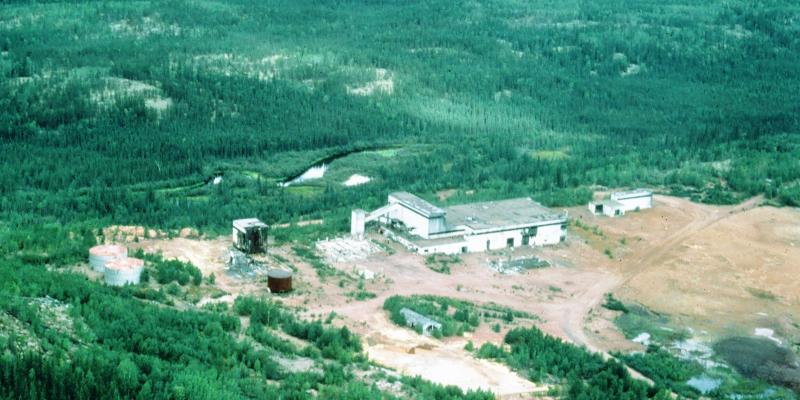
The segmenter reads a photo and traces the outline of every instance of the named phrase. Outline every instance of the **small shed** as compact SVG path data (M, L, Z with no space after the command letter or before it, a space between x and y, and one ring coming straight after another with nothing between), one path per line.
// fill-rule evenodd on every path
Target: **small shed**
M602 201L590 202L588 207L591 212L595 215L603 215L611 217L621 216L625 214L625 206L620 202L616 200L611 199L607 199Z
M265 253L267 249L267 243L268 225L256 218L249 218L245 219L238 219L233 221L232 239L234 247L248 254L259 253Z
M438 322L414 311L407 308L403 308L399 311L404 317L406 321L407 326L411 327L416 329L417 327L421 328L422 332L426 334L430 333L435 329L441 329L442 325Z

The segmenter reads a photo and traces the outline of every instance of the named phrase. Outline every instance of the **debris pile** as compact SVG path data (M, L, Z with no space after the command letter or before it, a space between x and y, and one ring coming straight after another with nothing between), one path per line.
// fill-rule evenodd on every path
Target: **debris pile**
M381 250L369 240L357 240L347 237L341 237L328 240L323 240L316 243L316 248L323 256L328 263L340 263L366 259L370 255Z
M253 279L267 274L268 269L266 265L253 259L242 252L234 249L229 251L228 258L226 265L226 273L231 276L241 279L245 278L249 279Z
M528 257L530 258L506 259L488 259L487 262L489 267L496 272L504 274L517 274L525 271L531 269L545 268L550 266L549 262L545 260L542 260L536 257Z

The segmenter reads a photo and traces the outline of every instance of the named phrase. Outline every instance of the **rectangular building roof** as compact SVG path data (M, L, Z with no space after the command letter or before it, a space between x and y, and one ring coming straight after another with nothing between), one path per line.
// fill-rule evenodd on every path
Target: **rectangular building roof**
M438 322L414 311L404 307L405 308L401 308L400 312L405 318L407 323L424 328L428 326L431 326L437 329L441 329L441 324Z
M653 195L652 191L647 189L636 189L628 191L616 192L611 194L611 199L616 200L621 200L633 198L644 197L648 197Z
M392 198L396 199L398 203L428 218L433 218L445 216L445 211L420 198L419 197L407 192L394 192L389 194L390 202Z
M559 222L566 221L566 215L557 213L528 198L519 198L506 200L475 203L453 206L446 209L447 216L446 220L448 227L466 226L476 231L509 229L524 226L533 226L548 222Z
M267 228L267 225L258 219L256 218L247 218L245 219L238 219L233 221L233 227L240 231L244 231L251 228Z

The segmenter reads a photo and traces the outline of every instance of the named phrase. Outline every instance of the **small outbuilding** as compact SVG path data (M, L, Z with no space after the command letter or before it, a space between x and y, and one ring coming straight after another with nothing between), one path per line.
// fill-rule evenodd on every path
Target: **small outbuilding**
M256 218L249 218L245 219L238 219L233 221L232 240L234 247L248 254L259 253L265 253L267 249L267 245L268 225Z
M407 308L402 308L400 312L406 320L406 325L415 329L420 328L424 334L429 334L436 329L441 330L442 325L438 322L414 311Z
M646 189L637 189L623 192L615 192L610 195L610 199L618 202L622 204L625 211L630 211L648 209L653 207L653 191Z

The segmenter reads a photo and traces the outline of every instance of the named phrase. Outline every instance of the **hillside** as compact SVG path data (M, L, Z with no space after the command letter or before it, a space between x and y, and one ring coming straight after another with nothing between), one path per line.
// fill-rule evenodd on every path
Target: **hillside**
M588 199L586 187L650 185L710 203L730 203L761 192L781 203L799 204L798 109L800 95L798 6L790 1L702 3L632 1L560 2L473 1L462 5L443 0L392 5L367 2L230 1L120 2L13 2L0 8L1 55L0 136L2 215L7 220L44 217L63 223L91 220L218 230L244 211L284 222L302 216L334 216L331 229L340 229L343 204L374 205L394 188L429 193L444 189L476 190L488 197L533 193L553 206L577 204ZM398 148L392 157L340 159L332 170L342 172L329 180L281 190L272 184L302 171L316 160L356 148ZM350 172L375 178L359 188L342 187ZM217 188L204 184L220 173L226 178Z

